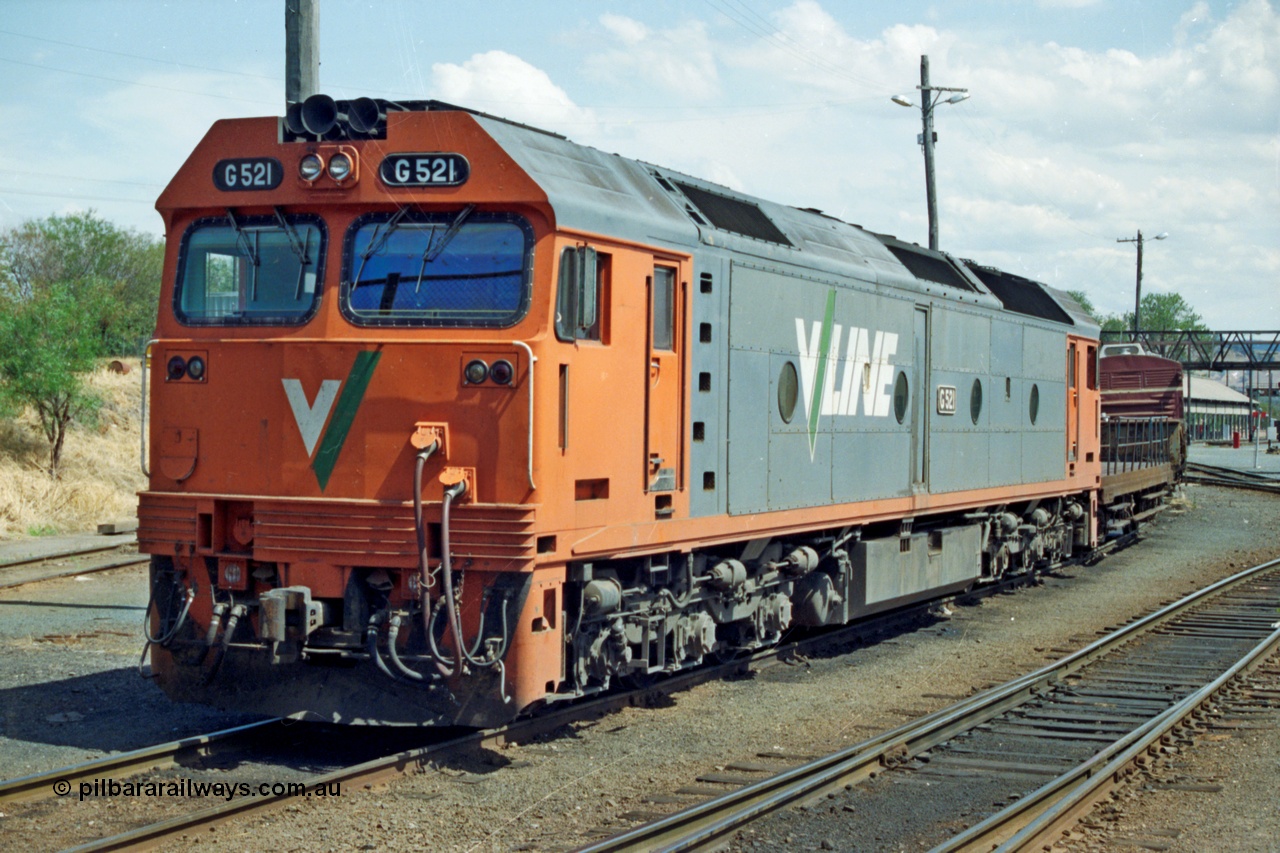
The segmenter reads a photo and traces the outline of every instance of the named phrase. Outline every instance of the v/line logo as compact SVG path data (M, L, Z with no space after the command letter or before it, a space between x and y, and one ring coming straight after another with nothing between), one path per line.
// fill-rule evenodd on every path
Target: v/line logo
M863 416L888 417L891 406L890 388L893 382L895 369L891 359L896 353L899 336L895 333L850 326L847 330L834 322L836 292L833 288L828 293L823 320L811 322L811 332L806 335L806 319L797 317L795 323L800 366L800 376L806 415L811 459L814 454L820 417L844 417L856 415L860 396ZM846 348L841 358L842 337Z
M300 380L295 378L283 378L282 383L307 453L311 457L318 441L320 446L311 463L322 493L326 487L379 359L381 352L364 351L357 354L355 361L345 381L334 379L323 380L314 400L309 402ZM326 431L325 426L332 409L334 413Z

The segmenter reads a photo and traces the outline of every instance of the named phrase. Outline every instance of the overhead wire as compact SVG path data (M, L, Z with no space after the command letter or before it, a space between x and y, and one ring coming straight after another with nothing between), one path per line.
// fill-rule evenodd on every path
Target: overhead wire
M853 72L846 67L826 60L817 55L812 47L796 40L749 7L743 0L704 0L704 2L730 21L762 39L802 63L870 89L888 89L883 82Z
M141 60L196 70L210 71L215 73L236 75L275 82L279 80L278 75L263 75L229 69L197 65L166 58L160 58L114 50L27 34L0 28L0 34L35 41L125 58Z

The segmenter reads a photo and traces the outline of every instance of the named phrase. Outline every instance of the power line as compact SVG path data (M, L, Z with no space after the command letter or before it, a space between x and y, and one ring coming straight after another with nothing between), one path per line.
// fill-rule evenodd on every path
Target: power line
M101 182L152 188L162 188L165 184L88 177L67 175L0 168L0 173L4 173L63 180Z
M153 84L144 83L134 80L128 80L102 75L93 74L34 63L25 62L4 57L0 57L0 62L33 68L45 71L54 71L67 74L135 86L166 91L245 103L264 104L268 102L245 98L213 94Z
M142 199L132 199L115 197L89 196L81 194L45 192L39 191L31 191L0 187L0 196L5 194L66 199L79 201L83 200L96 201L101 201L154 205L154 200Z
M208 71L223 74L243 76L263 80L278 81L278 76L251 74L253 73L197 65L165 59L105 49L88 45L69 42L1 29L0 34L89 51L125 58L136 59L198 70Z
M818 70L841 77L853 83L871 88L887 88L880 83L853 73L844 67L819 58L810 46L796 40L778 29L740 0L703 0L727 19L801 62ZM733 7L726 8L722 3Z

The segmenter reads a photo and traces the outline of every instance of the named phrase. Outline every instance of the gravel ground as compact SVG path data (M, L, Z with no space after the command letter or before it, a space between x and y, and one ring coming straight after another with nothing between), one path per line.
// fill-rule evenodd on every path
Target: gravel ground
M1054 650L1079 648L1105 628L1243 567L1279 555L1280 500L1267 496L1191 485L1185 502L1159 517L1144 542L1088 568L1074 569L1042 586L957 609L947 619L871 646L695 688L651 708L634 708L567 728L537 742L478 752L418 775L367 790L343 790L341 797L306 800L190 838L185 845L250 850L446 849L451 850L567 849L586 842L596 830L628 826L621 814L675 809L661 802L680 787L724 788L696 778L717 771L740 776L757 775L734 764L768 765L756 754L772 750L783 756L814 755L844 746L1040 665ZM239 722L241 718L167 703L157 689L131 672L141 647L136 636L146 593L143 573L123 571L26 587L0 595L0 715L0 765L6 778ZM1275 737L1257 773L1209 798L1224 818L1256 815L1257 830L1275 837L1275 797L1259 793L1259 777L1270 794L1276 780ZM87 824L89 805L69 798L54 811ZM1229 749L1235 740L1208 744L1188 761ZM1176 849L1260 849L1241 837L1239 847L1200 844ZM869 849L899 849L892 838L883 838ZM49 640L51 635L76 635L76 640Z
M141 625L147 600L147 573L144 566L51 580L0 591L0 751L0 775L9 778L41 772L115 752L134 749L234 725L254 718L193 706L173 705L154 684L139 677L137 667L142 645Z

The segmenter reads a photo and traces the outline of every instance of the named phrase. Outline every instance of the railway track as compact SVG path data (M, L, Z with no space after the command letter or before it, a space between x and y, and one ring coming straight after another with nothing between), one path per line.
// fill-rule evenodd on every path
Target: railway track
M103 541L76 547L69 547L53 551L21 553L0 561L0 589L12 588L40 581L113 569L147 564L150 558L136 552L136 539L132 534L100 537Z
M267 738L280 735L281 720L266 720L112 755L75 765L0 782L0 806L46 797L53 793L55 783L65 783L69 790L77 790L81 781L99 779L120 779L151 771L156 771L213 757L220 752L247 749Z
M405 749L306 778L302 783L308 791L340 784L343 788L371 785L424 768L466 750L528 740L573 722L596 718L619 708L650 703L657 696L675 693L701 683L745 674L821 647L848 646L911 629L930 619L932 610L956 597L922 603L834 631L820 633L742 658L665 678L650 686L609 695L546 712L501 728L449 737L418 747ZM288 722L272 720L152 747L23 778L0 783L0 802L19 802L52 794L54 782L66 781L74 793L82 780L127 778L188 763L218 753L253 752L255 744L276 740ZM237 798L194 811L189 811L70 848L77 851L102 851L156 845L172 838L285 804L294 794L285 793ZM1036 574L1011 577L966 595L978 597L997 594L1037 582Z
M1242 488L1276 494L1280 494L1280 477L1271 472L1249 471L1189 462L1183 477L1184 481L1194 483L1232 488Z
M1053 839L1107 791L1172 743L1180 726L1199 725L1223 691L1249 691L1246 674L1280 649L1280 564L1280 559L1249 569L1114 630L1083 649L1048 666L854 746L792 768L585 847L580 851L691 850L732 843L737 833L750 826L757 844L813 831L812 820L820 837L838 836L837 849L874 845L876 827L892 827L897 841L937 851L1035 849ZM1280 700L1274 690L1263 689L1257 694L1266 703ZM798 804L809 811L783 809Z

